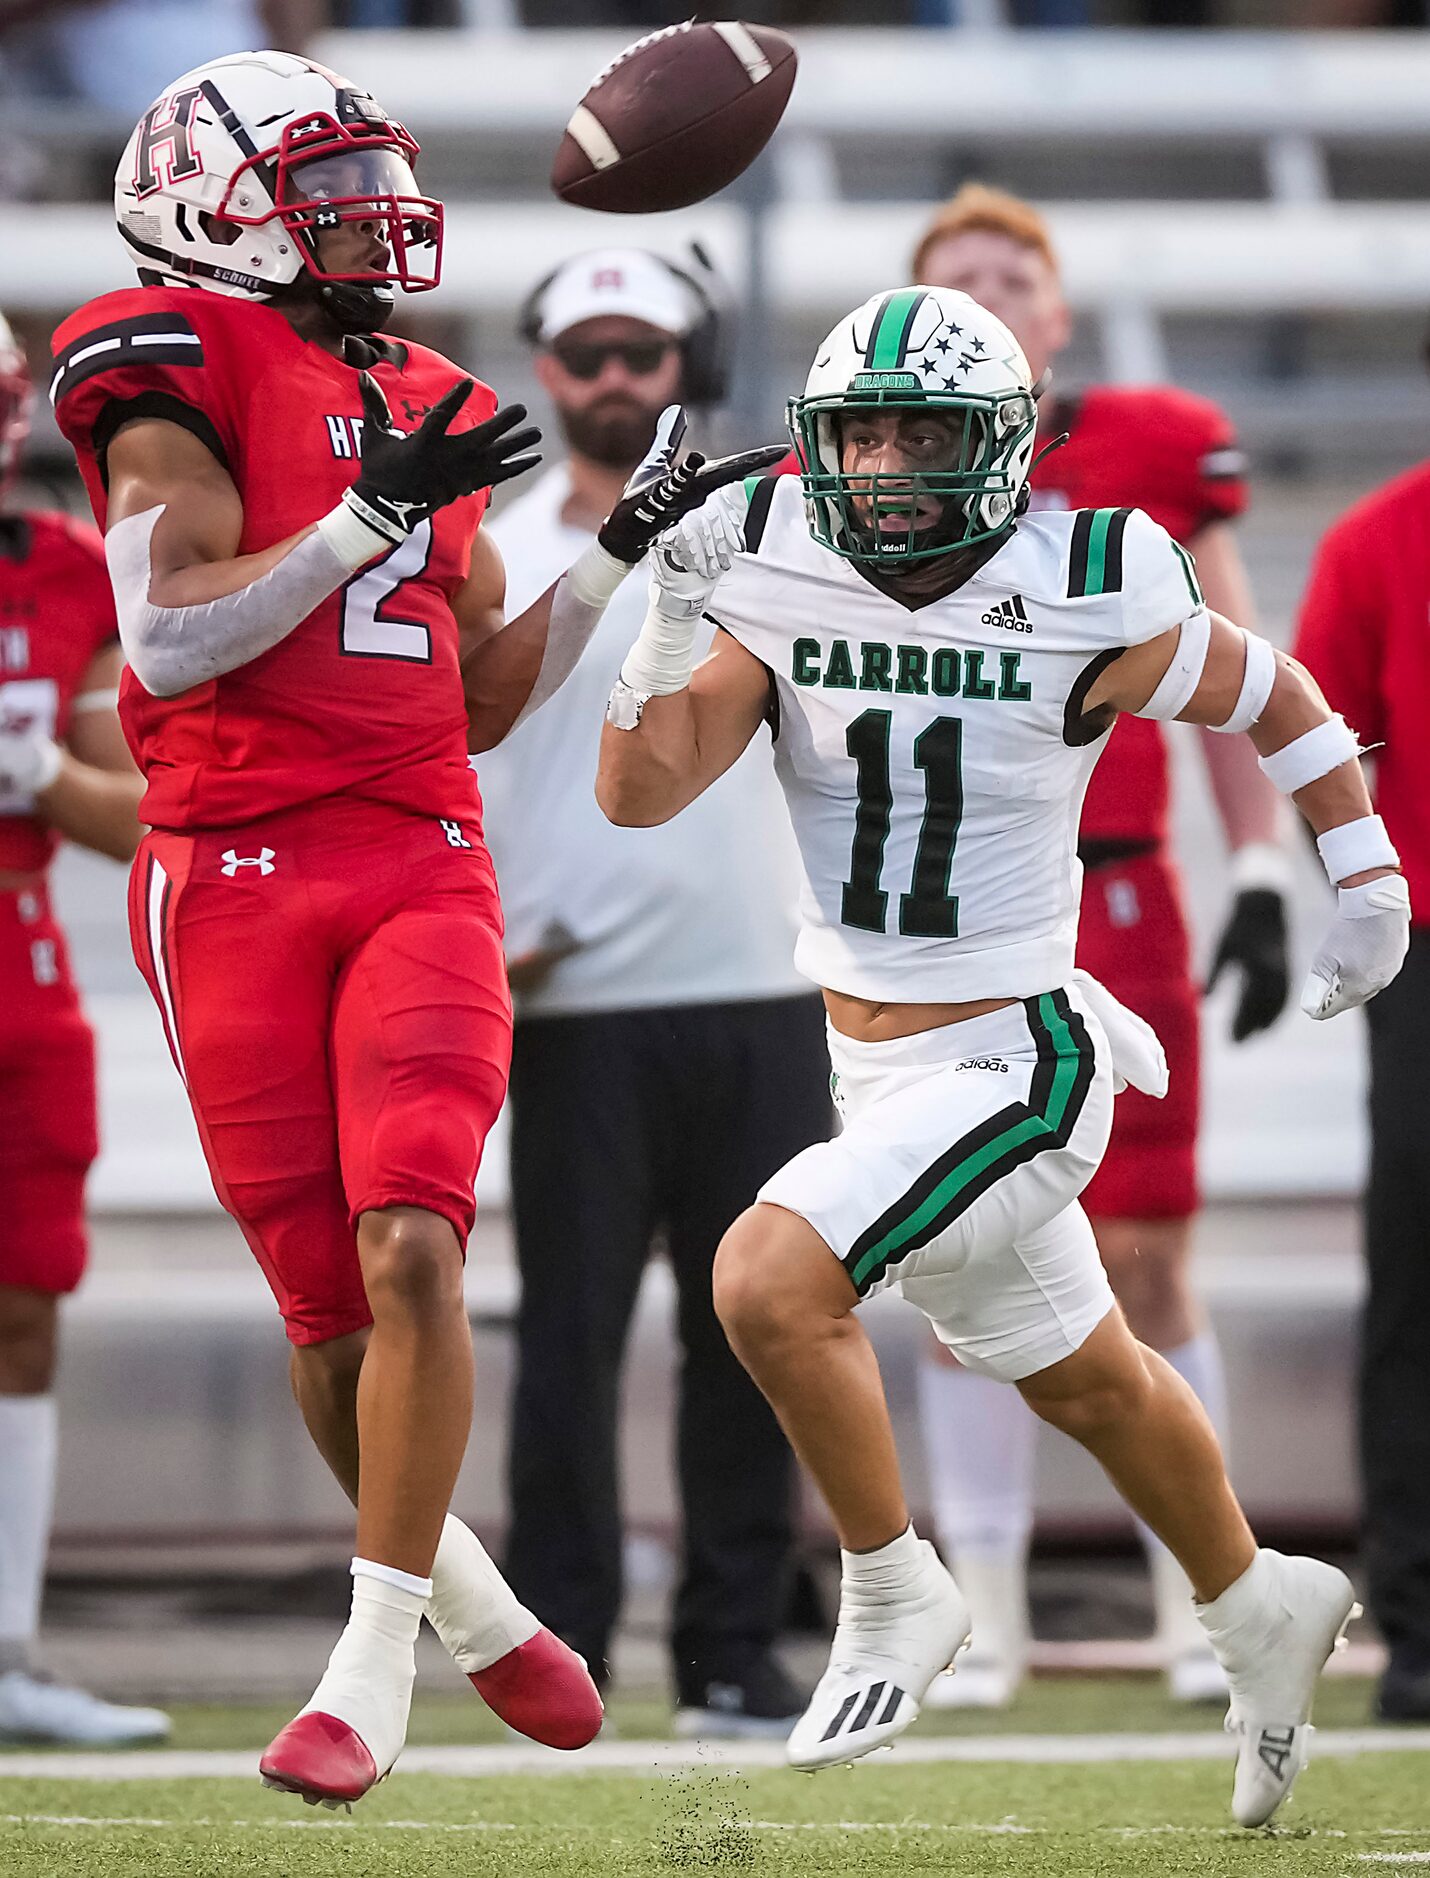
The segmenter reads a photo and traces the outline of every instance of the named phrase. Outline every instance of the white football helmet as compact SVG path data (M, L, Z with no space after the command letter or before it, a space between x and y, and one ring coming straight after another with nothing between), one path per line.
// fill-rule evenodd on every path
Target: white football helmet
M172 280L244 298L266 301L306 275L340 322L367 331L390 310L396 285L412 293L434 287L440 276L443 205L418 193L412 167L418 144L365 93L322 65L294 55L265 51L240 53L212 61L178 78L141 117L115 172L115 210L120 233L136 256L145 282ZM360 271L326 272L317 257L320 234L343 224L358 224L374 237L373 262Z
M990 540L1008 531L1024 508L1034 446L1036 407L1030 369L1017 340L1004 324L962 291L915 286L874 296L837 325L819 348L802 397L789 400L787 416L800 464L812 535L845 559L888 568ZM938 466L856 474L845 469L844 432L857 414L920 407L957 415Z

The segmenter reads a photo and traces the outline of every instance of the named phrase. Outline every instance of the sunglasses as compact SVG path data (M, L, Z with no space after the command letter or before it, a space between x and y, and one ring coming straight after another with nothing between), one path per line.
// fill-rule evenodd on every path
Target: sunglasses
M658 370L674 347L674 340L557 345L552 348L555 357L564 370L577 379L588 381L598 378L610 358L618 358L631 376L648 377Z

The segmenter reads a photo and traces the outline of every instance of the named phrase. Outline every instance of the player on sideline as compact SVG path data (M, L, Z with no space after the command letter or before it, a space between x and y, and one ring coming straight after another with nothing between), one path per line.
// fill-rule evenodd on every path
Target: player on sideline
M1162 1103L1131 1090L1118 1105L1108 1153L1082 1196L1113 1288L1136 1338L1160 1352L1194 1389L1224 1440L1225 1385L1215 1337L1190 1281L1191 1225L1197 1207L1198 999L1176 865L1169 851L1169 748L1158 723L1124 715L1109 737L1084 801L1078 844L1085 870L1077 960L1155 1028L1169 1058L1170 1090ZM1073 398L1043 398L1038 426L1045 439L1068 433L1031 476L1032 508L1140 507L1192 553L1209 607L1246 625L1254 622L1249 585L1231 525L1247 503L1242 460L1230 422L1216 406L1171 386L1096 386ZM936 1342L920 1370L921 1422L938 1542L971 1604L977 1641L957 1676L934 1685L939 1705L1000 1707L1012 1699L1025 1667L1028 1639L1027 1553L1032 1524L1036 1421L1011 1392L956 1364ZM937 212L914 252L914 279L967 292L1010 327L1039 381L1070 336L1070 319L1046 222L1029 203L971 183ZM1287 994L1286 856L1277 841L1278 804L1247 740L1203 732L1200 740L1231 855L1232 906L1214 953L1210 980L1231 969L1242 979L1232 1030L1238 1043L1276 1021ZM1224 1699L1225 1681L1193 1612L1185 1576L1145 1523L1138 1526L1151 1566L1157 1634L1174 1700Z
M121 657L101 542L92 529L54 512L12 509L0 512L0 1187L7 1209L0 1249L0 1738L115 1746L164 1738L169 1718L155 1710L114 1705L36 1674L34 1657L55 1482L57 1423L54 1387L60 1300L79 1285L86 1261L84 1182L97 1148L94 1044L71 973L64 936L48 900L47 872L62 837L127 862L138 847L140 783L115 714ZM0 503L13 482L28 430L33 391L22 351L0 316Z
M293 1388L313 1441L358 1508L352 1615L312 1699L261 1758L264 1780L329 1804L351 1803L391 1769L405 1738L417 1630L424 1613L484 1698L514 1728L562 1748L590 1740L602 1710L585 1665L516 1601L469 1530L447 1512L472 1413L472 1351L461 1282L478 1159L505 1092L511 1034L499 905L467 753L492 746L569 673L616 587L662 527L771 454L673 467L681 414L667 412L654 449L591 546L555 585L504 628L502 563L479 524L489 488L531 467L539 434L433 351L380 336L396 291L436 284L444 211L414 181L415 142L364 92L321 66L285 54L245 52L180 77L141 118L116 172L116 215L143 284L83 307L56 332L52 396L101 522L127 662L120 714L148 786L131 895L132 938L189 1094L213 1182L268 1277L291 1338Z
M1369 806L1353 736L1296 664L1204 606L1187 554L1139 511L1025 512L1036 419L1029 366L1010 331L964 294L912 287L874 297L830 333L789 416L804 472L727 491L656 545L649 615L609 703L597 792L613 820L638 826L675 815L732 762L767 718L808 879L796 960L824 989L842 1135L795 1157L722 1241L713 1278L721 1322L828 1500L843 1549L843 1594L830 1665L789 1741L790 1761L806 1770L856 1758L900 1733L969 1637L968 1609L950 1574L910 1526L882 1384L854 1307L874 1291L901 1289L964 1364L1016 1386L1036 1412L1084 1444L1188 1572L1206 1633L1228 1676L1238 1747L1232 1812L1244 1826L1269 1819L1302 1766L1315 1681L1354 1606L1349 1580L1330 1565L1258 1549L1230 1487L1206 1411L1175 1369L1129 1334L1078 1199L1107 1145L1115 1083L1164 1090L1166 1069L1152 1031L1073 964L1080 879L1074 844L1082 795L1111 723L1122 710L1248 732L1273 783L1296 797L1339 892L1338 915L1314 960L1302 1005L1317 1018L1363 1003L1396 974L1408 943L1408 898L1392 846ZM713 655L692 674L695 626L706 609L721 627ZM1030 630L1010 643L997 617L1015 594Z

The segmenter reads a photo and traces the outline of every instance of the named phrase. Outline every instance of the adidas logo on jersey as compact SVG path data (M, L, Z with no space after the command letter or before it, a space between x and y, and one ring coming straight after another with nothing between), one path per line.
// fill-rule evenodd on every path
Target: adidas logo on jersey
M987 626L994 626L1022 633L1032 633L1032 625L1026 616L1022 595L1016 594L1009 599L997 603L981 616L981 623Z

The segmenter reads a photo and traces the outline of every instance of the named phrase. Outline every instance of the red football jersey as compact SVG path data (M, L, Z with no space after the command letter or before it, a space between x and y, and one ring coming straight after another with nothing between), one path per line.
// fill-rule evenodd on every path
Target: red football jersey
M234 672L170 699L155 699L126 670L120 712L131 748L149 784L140 815L154 827L176 830L228 827L323 797L347 794L435 816L472 816L477 796L466 753L466 718L452 597L464 582L486 495L482 493L445 507L400 545L344 584L277 646ZM76 450L96 517L105 525L106 447L122 421L147 414L177 421L200 437L232 476L244 506L240 553L256 552L322 518L357 477L362 433L358 370L298 336L282 315L269 306L200 290L160 287L109 293L73 314L55 333L53 394L59 425ZM399 429L411 429L462 373L440 354L403 342L382 339L375 371ZM451 428L469 429L493 414L495 395L479 383Z
M117 628L102 542L94 529L56 512L25 512L0 522L0 724L35 725L62 742L68 729L72 703L97 652L116 638ZM31 801L0 785L0 871L27 873L43 871L55 852L60 837L33 809Z
M1097 387L1039 413L1039 438L1042 443L1067 430L1071 439L1041 463L1032 480L1033 507L1137 507L1185 545L1209 522L1237 517L1247 505L1244 462L1228 419L1215 404L1174 387ZM1160 843L1167 837L1170 793L1167 744L1159 723L1125 714L1118 722L1091 778L1080 827L1084 837Z

